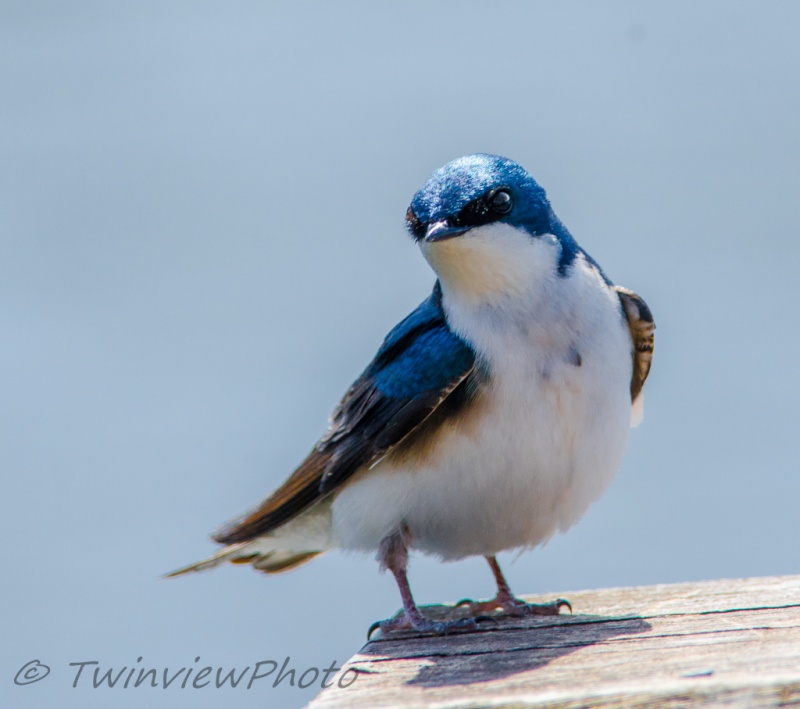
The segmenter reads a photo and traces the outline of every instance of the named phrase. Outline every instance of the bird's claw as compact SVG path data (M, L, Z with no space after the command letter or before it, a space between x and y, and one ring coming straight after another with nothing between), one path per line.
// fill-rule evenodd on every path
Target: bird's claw
M472 631L479 630L479 623L489 621L496 623L496 619L485 615L462 618L446 621L434 621L422 616L410 617L404 613L389 619L375 622L368 629L367 639L368 643L374 631L380 629L381 633L385 635L399 631L414 631L420 633L439 635L447 635L454 630L461 630Z

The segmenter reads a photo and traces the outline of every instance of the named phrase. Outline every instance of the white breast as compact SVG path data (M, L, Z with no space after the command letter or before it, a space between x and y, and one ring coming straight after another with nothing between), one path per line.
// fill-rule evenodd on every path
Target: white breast
M424 449L405 456L390 456L370 470L361 472L335 498L332 506L334 538L340 547L355 549L376 549L383 537L407 525L415 548L450 559L540 544L575 523L610 482L623 456L630 419L631 340L621 316L618 299L589 262L579 255L564 278L556 274L560 245L554 236L535 238L504 225L493 225L429 247L425 255L441 278L445 310L451 327L473 345L490 377L470 409L446 422Z

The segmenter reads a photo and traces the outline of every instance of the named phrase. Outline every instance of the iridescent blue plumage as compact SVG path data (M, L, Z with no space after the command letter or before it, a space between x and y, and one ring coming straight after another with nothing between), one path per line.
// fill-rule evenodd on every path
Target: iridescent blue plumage
M516 207L508 221L523 224L537 234L541 234L549 227L552 211L544 190L520 165L506 158L487 154L474 154L454 160L433 173L428 180L412 199L411 206L420 221L427 223L455 216L469 203L491 190L501 186L509 188L517 200Z
M453 380L471 368L476 357L471 348L448 327L442 308L438 282L431 296L391 331L363 376L374 379L375 386L381 393L394 398L412 397L448 387Z

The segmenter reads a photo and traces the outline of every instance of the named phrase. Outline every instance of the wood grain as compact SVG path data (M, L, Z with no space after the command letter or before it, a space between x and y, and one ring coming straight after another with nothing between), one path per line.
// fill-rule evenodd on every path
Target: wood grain
M800 707L800 575L549 594L545 600L564 594L573 604L576 614L550 618L506 619L485 623L486 630L440 637L413 634L392 638L373 638L343 668L352 684L342 689L335 683L309 704L310 709L331 709L369 707L434 707L438 709L552 707L680 707L689 706ZM446 606L428 606L425 614L451 618L464 610Z

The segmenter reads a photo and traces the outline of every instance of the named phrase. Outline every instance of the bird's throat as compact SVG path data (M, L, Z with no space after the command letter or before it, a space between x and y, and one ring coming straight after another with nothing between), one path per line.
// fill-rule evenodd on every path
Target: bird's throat
M422 244L422 253L440 279L445 289L462 299L474 303L488 303L517 295L531 288L539 276L548 271L552 257L549 245L519 229L503 224L494 224L472 230L459 237L439 242Z

